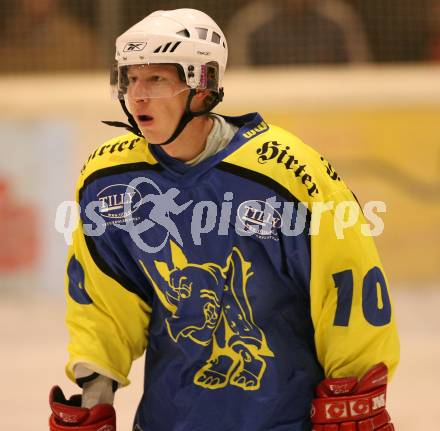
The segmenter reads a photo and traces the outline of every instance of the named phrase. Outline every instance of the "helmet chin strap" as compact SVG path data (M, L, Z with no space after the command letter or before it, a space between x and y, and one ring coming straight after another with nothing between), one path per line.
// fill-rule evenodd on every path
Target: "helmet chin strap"
M196 89L190 89L185 108L185 110L175 130L167 141L160 143L151 143L155 145L166 145L174 141L180 134L186 126L193 118L206 114L212 110L216 105L222 101L224 94L223 88L219 88L219 93L216 93L215 97L211 104L202 111L194 112L191 111L190 106L193 98L196 94ZM140 137L144 137L134 118L128 110L125 103L124 99L119 99L122 108L127 117L129 124L117 121L101 121L105 124L116 127L122 127L126 129Z
M119 127L124 128L142 138L144 137L136 122L131 114L128 110L126 106L125 102L123 98L120 98L119 101L122 108L127 117L129 124L124 123L119 121L109 121L105 120L100 122L113 127Z

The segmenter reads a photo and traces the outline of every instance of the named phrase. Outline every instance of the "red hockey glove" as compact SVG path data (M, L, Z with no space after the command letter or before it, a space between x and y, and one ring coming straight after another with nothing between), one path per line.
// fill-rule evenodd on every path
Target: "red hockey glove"
M113 406L109 404L99 404L90 409L81 407L81 395L74 395L67 401L62 391L58 386L54 386L50 393L49 401L52 412L49 421L50 431L116 431L116 415Z
M390 421L390 417L385 408L386 401L387 367L381 363L372 368L358 381L356 377L338 378L328 378L321 382L316 389L317 398L312 401L311 419L313 424L312 431L394 431L394 426Z

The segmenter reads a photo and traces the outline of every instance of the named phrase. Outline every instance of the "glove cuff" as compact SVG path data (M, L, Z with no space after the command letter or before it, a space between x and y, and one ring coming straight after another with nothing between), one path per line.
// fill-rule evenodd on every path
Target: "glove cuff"
M52 413L49 419L49 425L50 431L116 431L116 414L112 405L108 404L99 404L90 409L81 406L81 395L76 395L66 400L62 391L57 385L51 389L49 401Z
M375 416L383 411L386 405L386 386L382 386L376 390L363 394L322 398L316 398L312 401L311 418L313 423L324 423L326 424L350 421L357 421Z

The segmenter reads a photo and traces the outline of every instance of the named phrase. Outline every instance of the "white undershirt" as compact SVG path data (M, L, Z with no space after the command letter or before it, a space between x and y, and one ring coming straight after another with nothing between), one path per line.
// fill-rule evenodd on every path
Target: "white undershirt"
M221 116L211 113L210 116L213 120L213 126L207 138L204 150L194 158L186 162L187 165L193 166L214 155L226 147L233 137L238 129L238 127L228 122Z
M113 384L113 380L109 377L100 374L98 377L83 385L82 398L81 406L85 408L91 408L98 404L113 404L114 399ZM87 377L91 375L94 372L93 367L86 363L77 363L74 368L75 379Z

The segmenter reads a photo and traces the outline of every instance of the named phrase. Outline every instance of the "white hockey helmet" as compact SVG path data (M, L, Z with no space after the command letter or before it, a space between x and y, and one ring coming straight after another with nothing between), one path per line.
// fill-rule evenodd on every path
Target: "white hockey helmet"
M112 73L111 82L114 95L121 100L127 91L125 75L127 66L134 65L163 63L180 65L187 84L192 89L207 89L222 94L222 83L227 61L228 51L225 36L217 24L206 13L193 9L178 9L167 11L155 11L129 29L117 38L116 44L115 67Z

